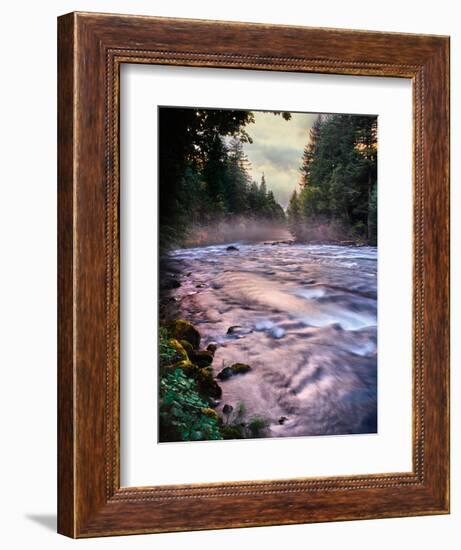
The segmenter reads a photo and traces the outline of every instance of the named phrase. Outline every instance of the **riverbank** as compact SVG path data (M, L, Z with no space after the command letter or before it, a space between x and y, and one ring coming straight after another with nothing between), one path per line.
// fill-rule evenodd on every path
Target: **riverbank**
M223 383L233 377L244 375L252 370L249 365L238 363L225 367L215 377L212 366L217 344L210 344L204 349L200 349L201 336L195 327L185 320L176 320L161 326L159 332L159 442L234 439L265 437L268 421L263 417L254 417L244 421L245 406L243 402L239 402L236 407L226 403L222 405L221 414L217 412L216 407L222 395L222 390L216 379Z

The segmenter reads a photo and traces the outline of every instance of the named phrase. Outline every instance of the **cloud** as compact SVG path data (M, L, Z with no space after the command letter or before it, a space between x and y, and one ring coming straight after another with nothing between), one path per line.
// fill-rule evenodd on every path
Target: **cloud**
M300 175L299 168L301 164L303 151L309 139L309 131L318 115L309 113L293 113L291 120L287 121L282 117L266 112L255 112L255 122L246 128L253 139L253 144L244 144L244 148L252 167L252 175L255 180L259 181L264 172L268 188L273 191L277 201L285 207L288 202L290 196L299 183Z

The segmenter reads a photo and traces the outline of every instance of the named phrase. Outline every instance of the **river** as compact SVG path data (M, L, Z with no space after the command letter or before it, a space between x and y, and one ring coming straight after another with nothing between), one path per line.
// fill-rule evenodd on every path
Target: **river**
M376 432L377 412L377 249L373 247L275 243L244 243L232 243L238 250L227 250L228 244L174 250L170 258L181 284L173 293L181 316L195 325L201 334L203 347L214 341L218 346L212 366L216 375L225 367L237 362L248 364L253 368L249 373L238 375L220 383L223 393L218 409L227 404L236 407L240 402L244 402L246 418L261 416L269 419L269 437L328 435Z

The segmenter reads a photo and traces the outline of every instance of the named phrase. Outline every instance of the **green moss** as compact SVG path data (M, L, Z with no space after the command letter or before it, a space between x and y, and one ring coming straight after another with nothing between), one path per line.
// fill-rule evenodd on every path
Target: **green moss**
M188 369L193 368L196 366L188 359L186 360L181 360L169 365L163 367L163 370L172 370L180 368L186 371Z
M244 437L243 430L239 426L227 425L222 425L219 427L221 435L224 440L237 439L243 439Z
M182 361L186 361L190 359L185 349L181 343L176 339L172 338L170 338L168 342L170 346L176 350L177 354L181 359Z
M226 380L237 374L243 374L248 372L251 370L251 366L241 363L235 363L230 367L226 367L216 376L221 380Z
M191 344L194 349L198 349L200 345L200 334L196 328L190 323L184 320L176 320L169 323L167 327L170 337L176 339L180 341L185 340Z
M210 365L213 359L213 354L209 351L199 351L200 335L193 326L185 321L178 320L172 323L166 328L160 326L159 335L160 379L159 397L160 435L160 441L176 441L222 439L218 426L220 420L218 415L214 409L209 406L213 399L221 397L221 389L215 379Z
M265 437L269 423L268 419L264 417L256 416L251 418L248 422L247 427L249 433L249 437L254 438L258 438Z
M249 365L241 363L236 363L230 368L233 370L234 374L242 374L250 371L251 369L251 367Z
M184 359L184 354L180 351L178 347L172 344L172 340L168 338L168 332L164 327L160 327L159 332L159 357L160 367L164 367L168 365L174 364L176 362Z
M180 343L183 347L189 356L190 358L192 354L194 349L191 343L186 340L182 339L181 341L180 339Z
M210 407L207 407L202 409L202 413L208 417L210 418L214 418L217 422L219 419L218 413Z

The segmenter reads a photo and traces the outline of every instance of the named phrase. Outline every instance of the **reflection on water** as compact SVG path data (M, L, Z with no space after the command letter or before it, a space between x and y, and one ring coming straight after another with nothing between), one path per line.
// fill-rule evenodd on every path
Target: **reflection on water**
M224 367L239 361L253 366L250 373L232 378L222 383L223 396L219 406L244 402L247 416L264 416L270 418L270 436L281 436L366 433L376 432L377 379L377 248L329 245L248 244L233 243L239 251L227 251L225 245L175 250L171 259L181 273L181 286L174 291L182 316L198 327L205 347L211 341L219 344L213 365L216 374ZM229 326L240 327L228 334Z

